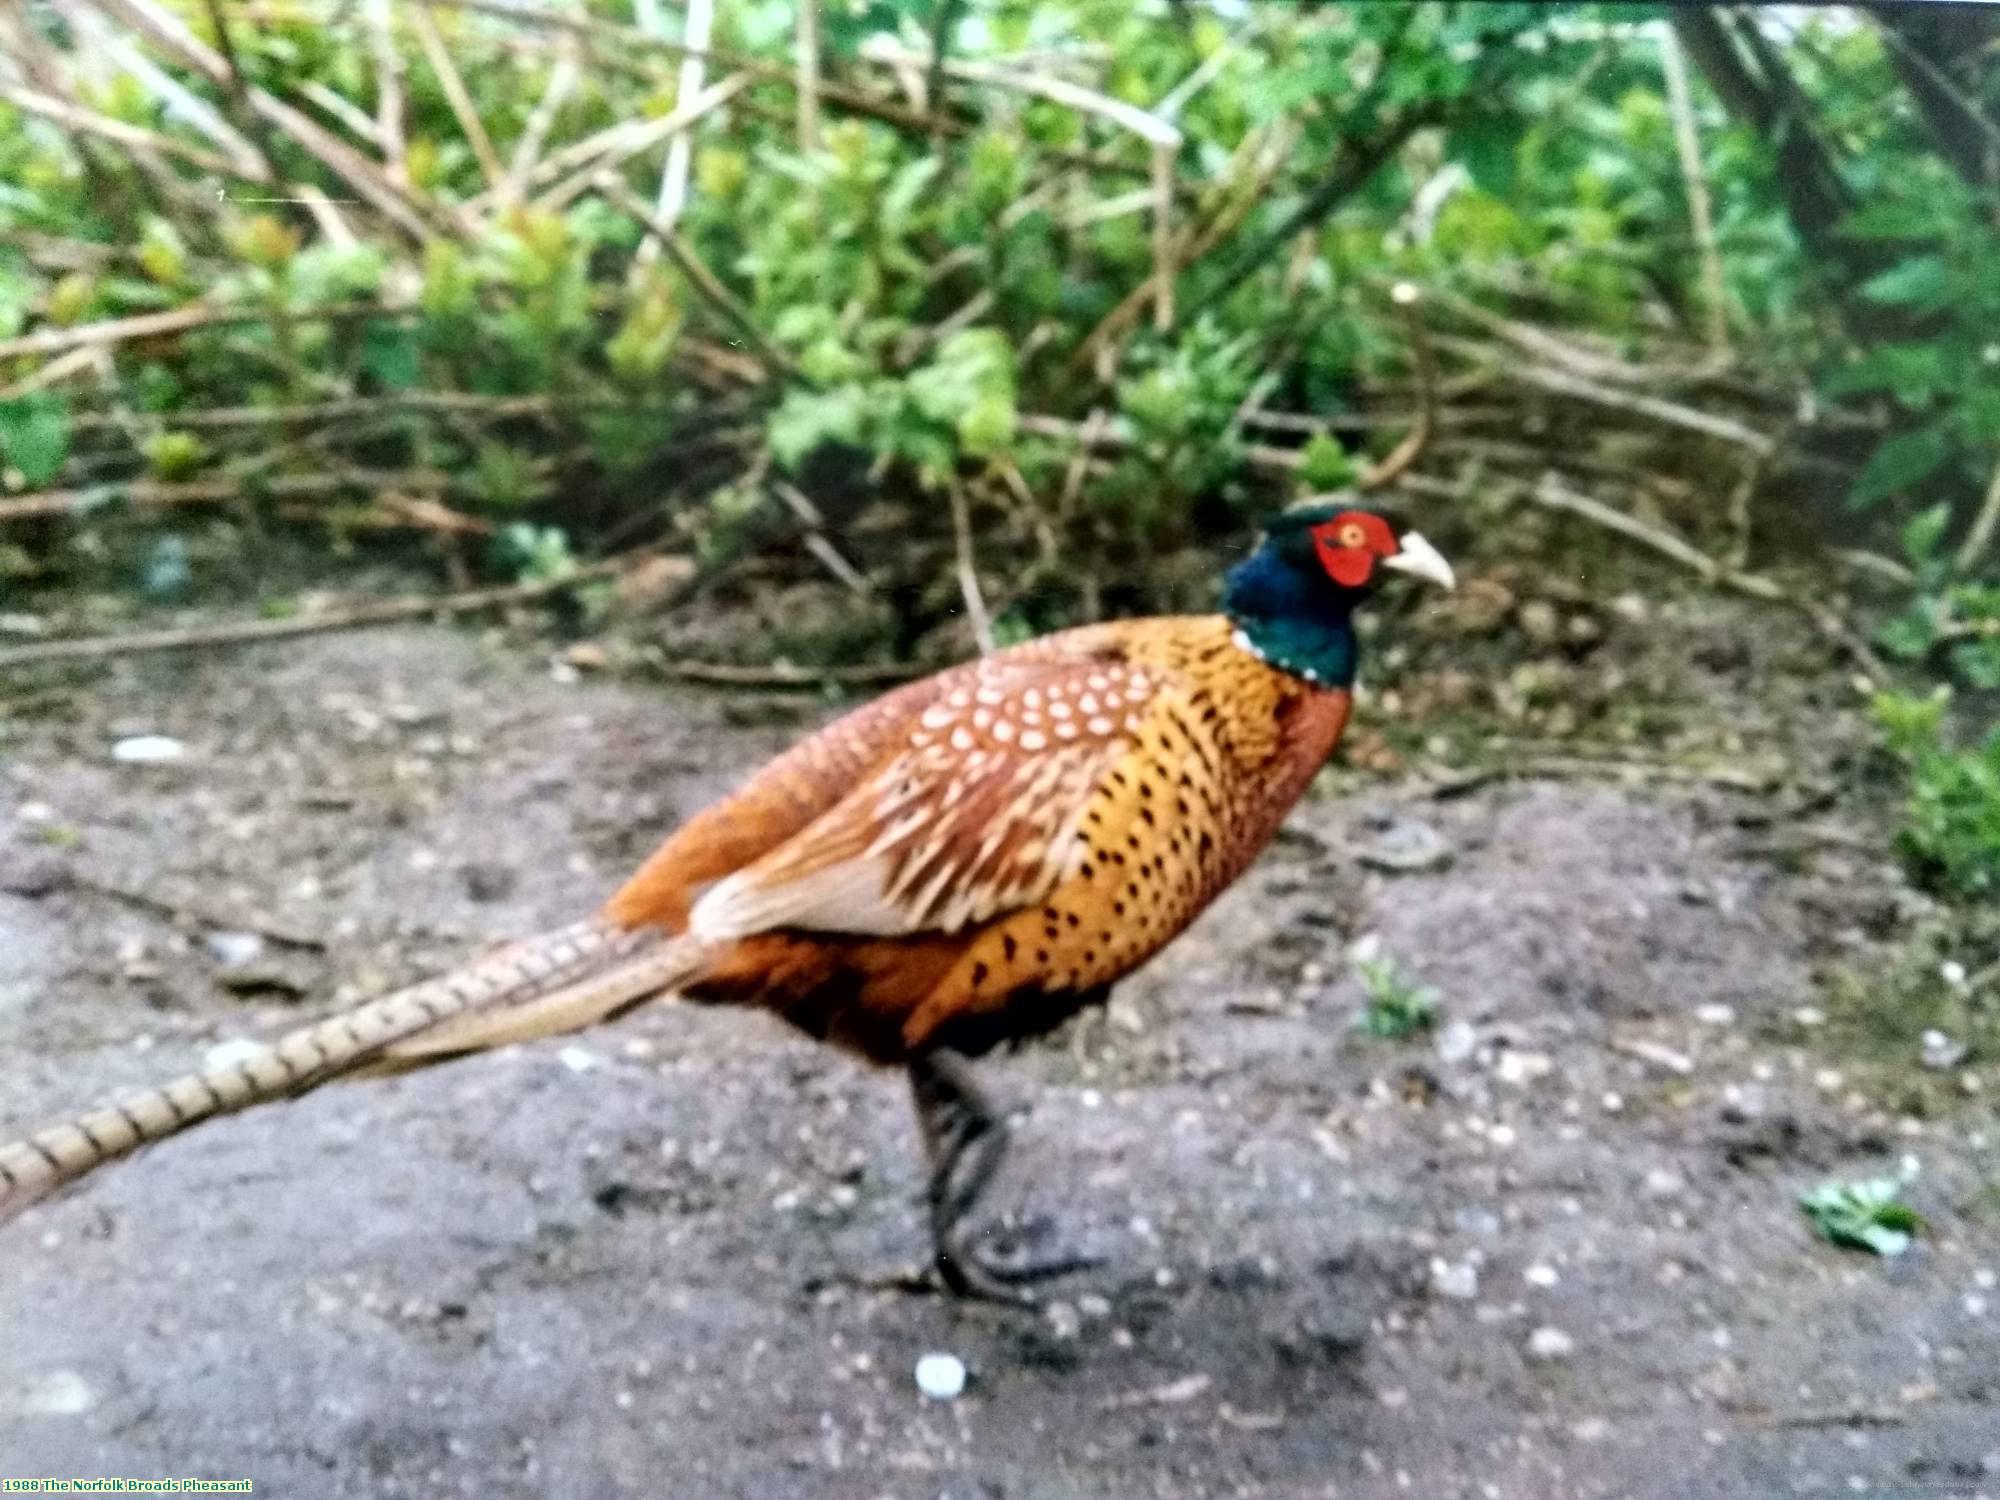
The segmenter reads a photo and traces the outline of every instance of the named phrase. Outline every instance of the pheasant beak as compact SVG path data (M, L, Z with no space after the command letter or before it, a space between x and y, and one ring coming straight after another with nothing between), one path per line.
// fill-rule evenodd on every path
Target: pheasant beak
M1382 559L1384 566L1433 582L1448 590L1455 589L1455 576L1449 562L1419 533L1411 530L1400 538L1397 552Z

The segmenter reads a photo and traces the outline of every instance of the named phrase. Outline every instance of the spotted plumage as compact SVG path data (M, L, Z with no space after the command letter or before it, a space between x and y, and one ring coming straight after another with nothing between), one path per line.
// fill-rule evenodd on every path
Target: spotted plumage
M906 686L845 716L777 759L669 838L592 922L282 1039L248 1063L150 1091L0 1151L0 1214L108 1159L206 1118L361 1068L402 1065L587 1025L670 988L695 1001L760 1005L813 1035L909 1070L932 1162L931 1204L941 1270L957 1290L1000 1290L963 1242L963 1222L1005 1144L1004 1124L974 1085L963 1061L997 1041L1044 1032L1160 951L1247 867L1333 749L1348 718L1356 651L1350 611L1392 569L1450 582L1449 570L1429 545L1366 510L1326 507L1289 513L1227 581L1223 613L1099 624L1038 639Z

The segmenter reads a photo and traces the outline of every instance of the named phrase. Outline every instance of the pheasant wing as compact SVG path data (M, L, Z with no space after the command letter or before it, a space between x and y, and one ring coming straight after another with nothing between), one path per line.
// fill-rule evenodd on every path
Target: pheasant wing
M1079 825L1094 790L1130 750L1147 707L1173 680L1158 670L1107 660L1040 660L1000 657L983 662L967 682L911 720L906 744L888 763L791 839L711 888L694 906L688 929L697 936L727 939L782 928L881 936L959 930L1040 901L1081 862Z

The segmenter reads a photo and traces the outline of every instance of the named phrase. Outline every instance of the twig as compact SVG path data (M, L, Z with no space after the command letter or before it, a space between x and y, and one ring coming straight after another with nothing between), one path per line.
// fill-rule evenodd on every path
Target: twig
M1206 223L1192 223L1184 228L1166 258L1175 274L1209 254L1243 222L1281 168L1296 130L1287 122L1272 132L1247 134L1222 174L1225 186L1222 200ZM1152 277L1131 290L1078 344L1067 362L1071 372L1089 368L1097 362L1101 352L1128 330L1149 303L1157 304L1159 292L1157 282ZM1261 152L1263 161L1255 170L1246 170Z
M1981 564L2000 527L2000 465L1996 465L1983 499L1981 508L1954 558L1954 571L1960 575L1969 575Z
M601 146L591 163L537 197L536 207L550 211L562 208L616 166L666 140L674 139L741 92L751 81L749 74L738 73L719 81L692 98L681 101L670 114L655 120L628 122L592 139ZM569 155L568 150L550 161Z
M925 75L923 94L920 106L925 112L942 122L945 108L944 89L946 63L960 6L960 0L938 0L933 18L930 36L930 61ZM941 123L933 139L941 143L943 131Z
M332 471L251 478L230 476L177 482L146 480L42 491L0 499L0 525L29 519L85 513L116 501L142 508L161 508L226 502L261 492L280 499L334 493L342 490L439 489L466 482L437 470L380 470L353 468Z
M243 164L181 141L161 135L44 94L10 84L0 83L0 99L30 113L35 114L75 131L96 135L134 149L148 149L183 161L207 171L264 182L271 180L260 162L253 171L245 171Z
M476 416L496 420L547 414L557 408L555 398L546 395L496 396L444 391L405 391L284 406L245 406L189 409L173 412L170 424L177 428L244 428L278 424L293 425L407 411ZM72 416L71 428L79 432L126 425L127 414L89 412Z
M1609 389L1592 381L1554 369L1510 364L1499 368L1504 378L1615 410L1621 410L1730 442L1768 460L1776 450L1775 440L1735 420L1699 410L1655 396Z
M1507 318L1445 288L1432 288L1432 299L1461 317L1530 355L1589 379L1620 385L1678 386L1720 379L1727 375L1727 366L1712 357L1688 365L1638 364L1582 346L1539 327ZM1499 289L1517 294L1521 289L1503 287Z
M277 620L238 620L211 625L53 641L0 650L0 670L63 661L89 661L177 650L235 646L391 623L432 615L451 617L537 601L586 582L612 576L638 560L639 552L578 567L561 578L462 592L388 599L335 607L313 615Z
M547 85L513 150L507 175L496 194L496 203L503 207L521 200L530 176L539 164L548 134L559 112L577 83L580 73L575 39L566 36L560 39L560 52L551 70Z
M921 663L887 663L809 668L785 663L746 665L688 659L657 657L650 662L653 669L672 679L720 686L789 689L816 689L829 682L849 686L864 686L909 681L934 669Z
M407 185L392 181L366 157L294 107L259 89L245 88L250 111L288 135L299 146L345 182L418 244L432 237L434 214L440 224L451 221L434 206L417 197ZM226 59L204 44L174 15L153 0L93 0L101 8L117 16L167 54L221 86L229 87L232 71ZM461 223L454 226L469 232L473 225Z
M201 303L160 313L150 313L64 328L48 328L0 341L0 360L27 355L55 354L83 346L107 347L119 343L221 325L270 321L269 309L261 306ZM404 315L416 309L373 302L328 304L291 310L295 322Z
M256 933L282 946L312 952L324 952L328 944L321 938L262 917L234 912L222 912L196 899L162 895L133 884L91 871L73 868L63 871L63 883L73 888L91 891L166 917L175 922L190 922L212 931L236 931Z
M1378 490L1394 482L1420 458L1436 431L1438 410L1438 376L1420 308L1421 292L1412 282L1398 282L1391 290L1391 297L1405 321L1411 344L1411 356L1418 379L1420 407L1416 423L1387 457L1357 478L1354 486L1363 492Z
M991 623L978 580L973 545L968 501L964 486L955 474L948 474L945 479L952 507L958 581L975 639L982 655L991 654L995 647Z
M1814 598L1793 594L1769 578L1729 566L1679 538L1561 485L1552 475L1545 475L1539 483L1522 491L1529 499L1543 507L1580 516L1641 544L1703 575L1708 581L1761 600L1784 604L1805 614L1833 642L1846 652L1867 675L1882 684L1891 680L1889 669L1867 644L1837 613Z
M393 34L390 0L368 0L367 17L377 81L377 139L386 164L387 176L398 186L408 186L406 159L404 64Z
M825 533L825 517L806 495L789 482L780 479L771 484L770 489L803 526L805 546L837 580L858 596L871 597L875 591L864 574L842 555ZM768 467L768 455L760 453L759 468Z
M508 179L475 105L427 7L421 3L408 7L407 13L418 40L490 188L499 188Z
M1171 330L1174 320L1174 286L1176 273L1175 244L1172 216L1174 197L1174 171L1177 147L1155 143L1152 154L1153 185L1152 226L1154 262L1154 286L1155 330L1163 333Z
M617 176L606 171L595 180L599 189L657 239L697 291L714 305L743 335L770 373L790 378L798 373L790 356L767 339L747 307L734 295L678 235L666 229L642 200Z
M1657 34L1679 158L1689 200L1691 222L1700 259L1710 345L1720 353L1728 352L1728 325L1724 273L1717 244L1709 190L1701 156L1698 123L1683 53L1671 26L1657 22Z
M818 0L796 0L797 141L800 152L808 154L818 150L820 142L819 104L820 46Z
M657 201L657 211L660 222L669 233L676 230L687 199L692 149L692 131L681 131L670 140ZM705 49L709 43L715 0L688 0L684 34L691 48ZM705 81L706 58L697 50L683 56L678 83L677 102L701 94ZM660 241L650 238L641 245L638 260L642 266L658 256Z

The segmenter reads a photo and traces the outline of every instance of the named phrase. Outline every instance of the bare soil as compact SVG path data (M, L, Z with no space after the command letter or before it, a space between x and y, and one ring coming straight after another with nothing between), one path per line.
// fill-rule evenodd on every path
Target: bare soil
M1309 802L1253 874L1105 1012L985 1068L995 1089L1026 1106L999 1209L1054 1216L1109 1257L1034 1313L952 1303L899 1282L923 1244L916 1142L903 1085L748 1015L668 1005L584 1037L324 1091L171 1141L0 1231L0 1474L243 1477L273 1495L1077 1500L1081 1497L1989 1497L2000 1495L2000 1244L1993 1216L1998 1075L1864 1067L1815 1022L1829 972L1890 964L1909 892L1830 809L1776 856L1748 798L1706 785L1497 780L1443 800L1408 778L1346 779L1346 795ZM825 710L551 675L546 657L468 635L418 628L323 639L217 659L134 663L12 719L0 744L0 1132L70 1108L592 907L661 835ZM1910 1154L1928 1229L1910 1255L1883 1262L1817 1240L1794 1199L1829 1176L1882 1176ZM1441 1029L1400 1043L1357 1034L1349 946L1367 933L1442 995ZM1388 816L1430 825L1454 851L1449 868L1392 877L1359 863ZM324 947L273 942L232 971L211 951L213 930L253 923ZM960 1356L971 1382L955 1402L921 1397L911 1372L927 1351ZM115 765L110 746L134 732L184 740L181 764ZM178 917L132 902L132 889L196 910Z

